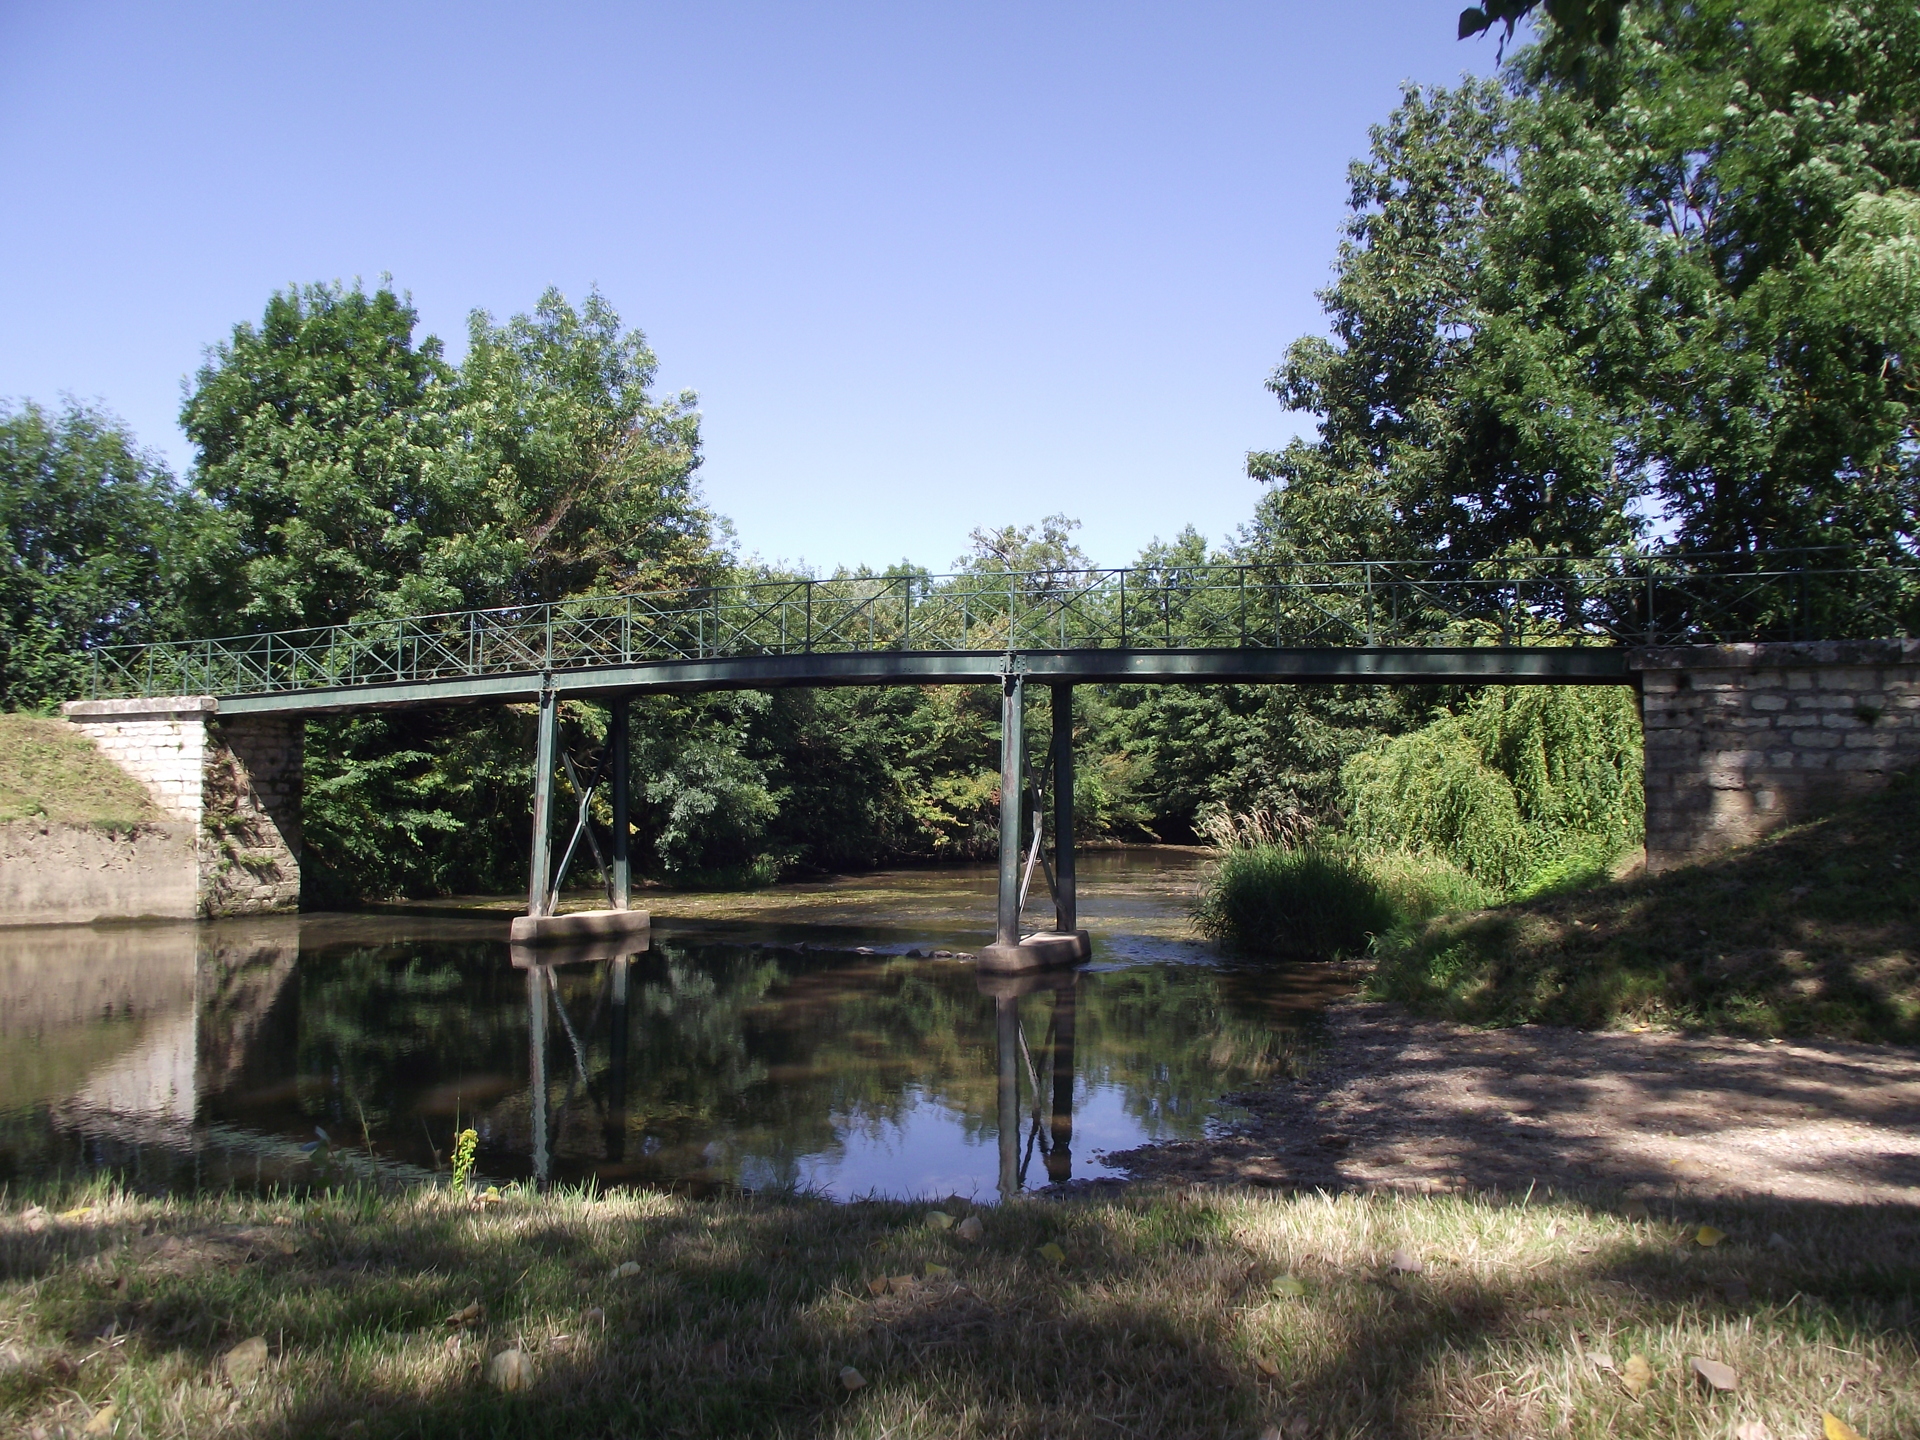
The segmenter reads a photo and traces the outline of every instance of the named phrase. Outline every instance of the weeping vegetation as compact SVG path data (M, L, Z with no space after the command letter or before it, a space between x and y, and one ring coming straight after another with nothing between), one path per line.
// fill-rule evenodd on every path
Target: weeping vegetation
M1491 687L1421 728L1378 742L1347 760L1340 774L1341 814L1336 822L1306 837L1268 838L1251 826L1233 832L1195 916L1201 932L1245 953L1354 954L1390 930L1449 910L1477 910L1511 899L1569 889L1603 876L1644 839L1641 729L1634 697L1622 688Z
M1633 694L1622 688L1492 687L1455 714L1357 755L1342 771L1351 834L1369 849L1400 850L1455 866L1493 893L1511 895L1551 888L1604 872L1618 856L1642 842L1644 822L1640 723Z

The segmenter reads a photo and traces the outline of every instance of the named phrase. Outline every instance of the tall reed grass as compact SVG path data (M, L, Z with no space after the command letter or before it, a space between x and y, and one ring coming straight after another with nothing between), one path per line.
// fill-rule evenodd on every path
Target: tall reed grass
M1446 911L1482 909L1496 899L1478 880L1446 860L1399 851L1371 854L1330 837L1295 846L1276 843L1239 844L1224 850L1194 915L1201 933L1240 954L1328 957L1361 953L1375 937Z

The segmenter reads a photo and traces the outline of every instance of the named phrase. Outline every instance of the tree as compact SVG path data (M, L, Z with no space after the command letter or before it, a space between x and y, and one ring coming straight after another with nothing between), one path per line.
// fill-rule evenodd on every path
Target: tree
M1744 552L1837 542L1862 559L1912 545L1920 472L1910 292L1920 157L1910 138L1920 99L1920 13L1908 4L1650 0L1625 12L1614 48L1594 50L1578 80L1555 68L1553 33L1514 58L1501 82L1408 94L1353 175L1352 216L1326 303L1334 338L1297 341L1270 384L1286 404L1319 416L1319 436L1249 460L1252 474L1274 482L1247 540L1260 555L1436 555L1472 559L1517 552L1595 552L1635 543L1653 517L1683 550Z
M461 368L453 420L460 437L470 525L434 562L451 586L492 603L518 603L596 591L649 589L710 583L719 575L714 519L701 502L693 476L700 461L699 418L691 391L657 401L649 391L659 364L640 331L623 329L619 316L596 290L577 310L550 288L532 312L497 325L482 311L470 317L469 353Z
M269 628L561 599L587 592L707 583L726 563L693 477L699 461L698 417L690 393L657 402L648 391L658 365L652 352L596 292L577 311L555 290L503 325L476 311L464 364L450 368L436 338L417 339L413 306L391 289L314 285L273 295L258 326L240 324L201 370L182 419L199 452L194 479L217 513L205 568L228 579L224 618L232 627ZM494 886L524 863L526 819L501 813L497 789L525 772L522 716L448 718L410 713L313 722L308 739L308 838L319 883L340 894ZM681 870L732 864L768 805L760 769L730 763L704 726L659 781L665 852Z
M1504 26L1504 38L1511 39L1520 21L1542 7L1557 33L1570 47L1613 46L1619 37L1624 0L1487 0L1484 5L1468 7L1459 13L1458 38L1464 39L1485 33L1497 25Z
M1060 512L1043 518L1039 524L1024 526L1009 525L993 529L977 526L969 535L971 550L954 561L956 571L979 574L1019 573L1052 578L1091 568L1091 561L1072 536L1082 523Z
M259 327L243 323L209 355L181 412L182 427L198 450L193 481L216 508L221 522L210 560L229 580L228 624L253 629L337 623L368 613L407 576L419 573L430 537L445 536L464 521L448 449L447 403L451 375L435 339L414 344L415 310L385 285L372 293L335 284L291 288L271 296Z
M1798 0L1668 2L1630 10L1616 51L1595 60L1589 83L1579 92L1524 55L1514 78L1583 143L1611 157L1609 176L1640 220L1641 262L1629 270L1632 325L1608 341L1627 363L1617 371L1635 418L1632 446L1682 546L1705 552L1839 543L1859 557L1913 545L1920 498L1920 390L1916 390L1913 310L1896 282L1920 241L1913 201L1920 177L1913 116L1920 112L1920 11L1910 4L1863 0L1831 6Z
M0 406L0 595L0 703L9 709L44 707L85 693L93 649L102 645L169 637L180 626L181 563L199 515L160 460L142 449L122 422L96 408L69 402L56 414L28 401L17 408Z
M1473 82L1452 91L1407 91L1391 119L1374 132L1371 158L1351 168L1351 211L1333 285L1321 294L1334 335L1297 340L1268 384L1285 405L1320 416L1319 437L1249 459L1250 474L1274 483L1245 539L1257 559L1482 558L1512 552L1592 553L1633 539L1632 486L1618 468L1622 423L1608 396L1591 387L1595 326L1603 306L1564 244L1549 254L1496 242L1528 227L1526 146L1535 121L1527 109L1492 82ZM1604 229L1618 217L1586 217L1586 230ZM1578 254L1589 254L1603 238L1585 234Z

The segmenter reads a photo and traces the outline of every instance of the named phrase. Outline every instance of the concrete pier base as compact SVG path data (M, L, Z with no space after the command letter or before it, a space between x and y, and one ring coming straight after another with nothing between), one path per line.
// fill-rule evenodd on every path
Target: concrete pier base
M1078 930L1067 934L1044 933L1028 936L1015 945L990 944L976 954L976 968L980 973L1007 975L1074 965L1090 957L1090 940L1087 930Z
M602 909L549 916L524 915L513 918L509 939L514 945L576 945L584 942L646 933L650 927L650 913L644 910L606 910Z

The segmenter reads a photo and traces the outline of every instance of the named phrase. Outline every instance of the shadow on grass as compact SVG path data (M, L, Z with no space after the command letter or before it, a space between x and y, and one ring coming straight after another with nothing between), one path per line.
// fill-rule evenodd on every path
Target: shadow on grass
M1758 1380L1769 1347L1818 1339L1895 1395L1878 1433L1903 1433L1918 1385L1911 1298L1920 1276L1920 1210L1723 1202L1630 1224L1607 1214L1612 1196L1534 1206L1466 1197L1182 1196L1141 1194L1110 1202L1026 1203L982 1214L987 1230L977 1247L921 1224L922 1210L903 1206L518 1198L478 1214L430 1199L345 1210L287 1205L261 1225L183 1224L107 1263L67 1265L34 1288L32 1328L78 1348L118 1345L108 1392L133 1416L172 1401L238 1435L494 1436L652 1434L1250 1435L1292 1418L1304 1435L1542 1433L1560 1394L1601 1433L1662 1434L1710 1402L1670 1373L1690 1345L1714 1349ZM1665 1368L1659 1401L1631 1399L1567 1347L1583 1331L1591 1344L1643 1349ZM275 1354L261 1388L229 1413L224 1389L207 1381L223 1351L257 1333ZM533 1359L532 1387L509 1395L487 1383L490 1357L517 1345ZM25 1387L19 1373L0 1388L9 1415L24 1419L72 1375ZM1685 1245L1681 1223L1712 1222L1730 1237L1713 1251ZM206 1236L245 1231L254 1259L208 1250ZM477 1299L486 1315L472 1330L450 1330L445 1319ZM1421 1259L1419 1273L1397 1273L1388 1261L1397 1249ZM200 1235L203 1248L165 1246L169 1234ZM844 1365L868 1382L847 1390ZM614 1278L624 1258L641 1273Z

